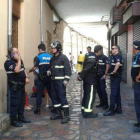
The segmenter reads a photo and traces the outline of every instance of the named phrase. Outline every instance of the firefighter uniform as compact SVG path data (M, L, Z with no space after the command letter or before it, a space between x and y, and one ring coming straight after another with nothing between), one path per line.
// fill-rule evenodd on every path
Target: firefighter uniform
M99 57L98 61L97 70L97 92L100 100L100 104L95 107L103 107L104 110L108 108L108 99L106 89L106 83L105 79L102 79L103 76L107 74L105 74L106 70L106 65L108 64L109 66L109 62L107 57L103 54Z
M140 82L138 83L135 81L136 77L137 76L138 76L140 69L140 51L136 56L134 61L132 65L131 76L133 78L134 84L134 100L136 113L138 124L139 128L140 126ZM134 130L135 132L140 132L140 128L139 131L138 130Z
M34 113L39 115L40 113L40 106L42 102L42 94L45 87L46 87L47 90L50 97L51 99L51 83L50 78L51 77L47 76L47 72L50 67L50 61L52 57L51 55L45 52L43 52L44 53L40 53L38 56L37 54L36 60L34 66L35 68L36 66L39 70L39 72L37 82L37 97L36 102L37 106L35 111L34 112Z
M119 53L115 55L113 55L112 59L110 72L114 74L110 75L110 79L111 81L110 85L111 89L110 102L110 107L109 111L105 112L104 115L104 116L108 116L116 114L114 113L122 114L121 105L121 101L120 88L121 78L121 74L123 66L123 61L121 55ZM118 61L120 64L120 65L116 73L115 74L113 73L115 66Z
M83 85L84 93L82 101L82 106L81 110L84 117L87 118L92 118L97 117L97 114L93 114L93 109L92 111L94 100L95 102L96 85L95 87L96 81L96 70L97 60L97 56L92 52L90 52L88 56L85 59L83 69L81 73L80 73L78 78L79 80L83 80Z
M10 110L11 124L17 127L21 127L23 125L18 122L26 123L30 123L31 121L24 118L24 114L25 98L25 83L26 75L24 69L25 71L24 65L22 59L21 62L21 66L20 71L19 73L15 73L15 68L17 64L17 60L12 59L8 59L5 63L4 65L8 78L8 82L10 94ZM17 117L18 114L18 119Z

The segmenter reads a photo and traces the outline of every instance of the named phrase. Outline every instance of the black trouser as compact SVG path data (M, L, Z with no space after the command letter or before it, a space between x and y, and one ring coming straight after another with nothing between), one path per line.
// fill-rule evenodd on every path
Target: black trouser
M10 104L10 116L12 117L16 117L18 113L18 115L23 115L24 113L25 99L25 87L20 88L22 89L17 89L17 91L13 91L13 87L11 86L9 87L10 93L10 101L11 99Z
M38 79L37 80L37 96L36 103L39 107L41 105L42 101L42 96L44 88L46 87L48 93L50 98L52 99L51 94L51 84L50 79L51 78L47 77L43 80L45 81L42 81Z
M84 82L83 85L84 92L83 96L82 105L82 109L83 109L85 114L89 114L92 113L93 104L95 100L96 94L96 86L94 85L92 85L88 83Z

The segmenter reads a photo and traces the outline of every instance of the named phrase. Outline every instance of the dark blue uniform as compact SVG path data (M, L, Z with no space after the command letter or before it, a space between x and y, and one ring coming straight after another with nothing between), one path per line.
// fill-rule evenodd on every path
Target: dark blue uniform
M122 58L120 54L115 54L117 55L114 55L112 59L110 72L113 72L116 64L118 61L120 64L120 65L116 73L117 74L112 75L111 78L111 86L110 84L111 88L110 103L111 108L115 108L115 106L116 104L118 108L118 106L121 107L121 98L120 91L121 75L123 65Z
M106 84L105 79L102 79L102 76L104 76L106 71L106 64L109 64L108 58L104 55L103 54L99 57L98 61L98 65L97 70L98 68L97 77L97 82L98 80L97 85L97 92L99 96L100 102L107 102L108 99L107 94L105 88L106 90Z
M71 70L68 58L64 55L60 53L59 55L55 57L55 56L52 57L50 65L51 71L51 84L52 96L52 100L55 108L58 108L62 106L63 108L67 108L69 107L68 104L66 97L66 88L63 83L65 81L63 80L69 81L71 74Z
M136 76L138 76L140 69L140 51L136 56L134 61L132 65L131 76L133 78L134 84L134 100L136 113L138 122L140 125L140 83L136 83L135 78L136 80Z
M82 103L82 108L81 108L83 113L85 114L83 115L89 115L93 113L93 109L92 111L94 101L95 99L96 88L95 86L97 82L95 76L96 78L96 72L95 68L96 70L97 60L97 56L92 52L90 52L88 56L86 56L84 63L83 69L79 76L80 76L80 77L83 81L83 87L84 91Z
M21 66L20 71L19 73L15 73L14 71L17 63L17 61L12 59L8 59L5 63L4 65L8 78L8 82L10 93L10 116L16 118L18 114L18 116L19 116L24 114L25 98L25 80L26 78L24 65L21 59Z
M45 52L43 53L42 53L38 55L37 56L34 67L38 67L39 71L39 73L37 83L37 98L36 102L38 106L40 106L42 101L42 94L45 87L46 87L47 90L50 97L51 99L51 84L50 77L48 77L46 72L49 70L50 66L50 60L52 57L51 55Z

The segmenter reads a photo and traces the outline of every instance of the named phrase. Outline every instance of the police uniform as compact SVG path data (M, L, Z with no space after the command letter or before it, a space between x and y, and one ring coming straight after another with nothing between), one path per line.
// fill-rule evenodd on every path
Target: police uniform
M40 106L42 102L42 94L45 87L46 87L47 90L50 97L51 99L51 83L50 78L51 77L47 76L47 71L49 70L50 66L50 61L52 57L51 55L45 52L42 53L41 52L38 56L37 54L36 60L34 66L35 68L36 66L39 70L39 72L37 80L37 97L36 101L37 107L35 111L34 112L34 113L39 115L40 113Z
M83 80L83 86L84 92L82 102L82 106L81 110L84 117L86 118L90 117L92 118L97 117L97 114L93 114L93 109L92 111L94 100L95 100L96 86L95 87L96 81L96 72L97 60L97 56L92 52L90 52L88 56L86 56L84 63L83 69L80 74L78 79L81 80Z
M108 116L116 114L114 113L122 114L121 105L121 101L120 88L121 78L121 74L123 66L123 62L122 57L119 53L115 55L113 55L111 65L110 72L112 73L114 70L116 63L119 62L120 64L120 65L116 73L111 75L110 76L111 83L110 84L111 89L110 102L110 107L109 111L105 112L104 115L104 116Z
M10 94L10 110L11 124L18 127L19 127L23 126L17 122L17 120L23 123L25 122L29 123L31 121L26 119L24 117L25 96L25 83L26 75L24 69L25 71L24 65L22 59L21 62L21 66L20 71L19 73L15 73L14 71L17 64L17 61L13 59L10 59L6 60L6 61L4 65L8 78L8 82ZM18 115L18 119L17 119L17 115Z
M133 77L134 85L134 99L136 114L139 126L140 124L140 82L138 83L136 83L135 78L136 80L136 76L138 76L140 69L140 51L136 56L134 61L132 65L131 74L132 79Z
M103 79L101 78L105 75L106 69L106 65L109 64L108 58L103 54L99 57L98 61L97 70L98 68L97 77L97 92L100 100L100 104L95 107L103 107L103 109L107 109L108 107L108 99L106 89L106 84L105 79Z
M66 97L66 88L63 83L65 81L63 80L69 81L70 79L71 74L71 70L68 58L64 55L60 53L59 54L59 55L55 57L55 56L52 57L50 65L51 65L50 70L51 68L51 84L52 96L52 100L55 108L57 112L57 115L58 113L61 117L60 111L61 113L61 106L64 110L68 110L69 113L69 107ZM53 118L54 117L50 118L53 119Z

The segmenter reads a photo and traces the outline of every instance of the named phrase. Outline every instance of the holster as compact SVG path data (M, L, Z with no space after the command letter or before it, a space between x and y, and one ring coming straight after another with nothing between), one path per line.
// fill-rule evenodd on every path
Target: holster
M112 80L116 78L121 78L121 76L118 72L110 75L110 79Z
M9 85L12 86L13 91L15 92L20 89L24 87L25 86L25 82L21 82L9 81Z

